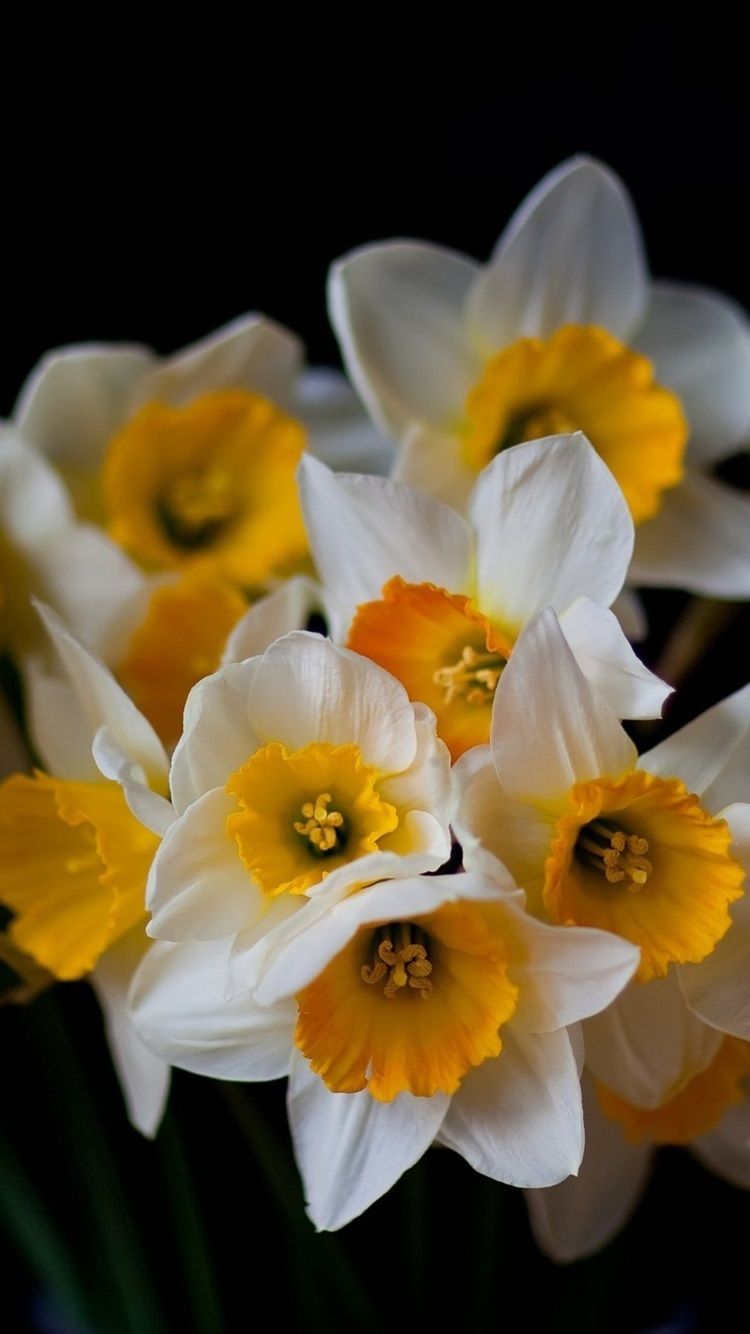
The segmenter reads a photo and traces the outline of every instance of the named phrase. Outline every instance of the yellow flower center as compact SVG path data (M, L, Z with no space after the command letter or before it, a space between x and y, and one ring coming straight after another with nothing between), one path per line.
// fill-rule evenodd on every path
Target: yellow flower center
M651 363L597 326L562 326L549 339L524 338L500 351L487 362L483 377L467 396L464 447L465 461L479 472L499 451L526 440L578 430L583 431L611 470L624 492L635 523L653 517L661 507L663 492L681 482L688 426L678 397L655 381Z
M110 782L80 783L58 780L38 772L33 779L17 774L0 785L0 901L16 914L9 930L10 941L57 977L68 981L88 973L111 944L145 917L145 882L159 840L131 815L119 785Z
M744 869L730 853L731 835L726 822L709 815L678 779L662 779L637 770L616 779L605 778L575 785L568 794L565 811L558 820L545 869L544 902L552 917L563 923L598 927L620 935L640 947L642 957L636 978L644 982L665 974L671 963L698 962L708 956L732 924L728 905L743 893Z
M725 1037L715 1057L708 1067L687 1081L671 1098L655 1109L643 1109L629 1103L605 1085L597 1084L598 1099L606 1116L620 1124L627 1139L632 1143L651 1142L657 1144L684 1145L711 1131L730 1107L739 1104L745 1095L744 1081L750 1072L750 1044L732 1037Z
M208 393L179 408L153 401L142 408L109 443L102 478L103 498L112 536L148 568L191 568L220 576L247 589L259 589L272 577L304 567L307 548L294 475L306 442L303 427L260 395L239 389Z
M454 1093L470 1068L501 1054L501 1027L514 1015L519 991L508 975L509 945L492 910L469 903L447 905L416 921L364 927L298 997L299 1011L295 1042L315 1071L333 1092L354 1092L366 1088L378 1101L389 1101L404 1091L427 1098L438 1092Z
M188 694L194 684L217 669L229 634L249 606L247 600L236 588L208 575L186 574L176 581L156 588L150 598L145 617L133 634L116 674L129 695L152 724L166 747L172 748L181 735L184 705Z
M272 742L255 753L230 779L225 790L238 799L239 810L227 817L227 835L235 840L244 865L265 894L273 897L282 893L303 894L333 870L378 849L382 841L395 831L400 823L396 809L380 795L378 785L382 777L377 769L364 763L358 746L314 743L291 753L279 742Z
M466 598L430 584L409 584L397 576L385 583L380 600L359 606L347 638L348 647L378 663L401 681L412 700L426 703L436 714L439 734L455 759L472 746L489 741L492 702L496 687L512 649L512 636L487 620Z

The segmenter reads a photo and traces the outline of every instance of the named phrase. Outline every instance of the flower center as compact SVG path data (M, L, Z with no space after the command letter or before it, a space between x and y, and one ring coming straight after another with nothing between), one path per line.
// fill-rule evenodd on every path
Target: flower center
M308 801L303 804L301 810L303 820L294 821L294 829L303 839L307 840L313 853L321 857L329 855L343 845L346 839L344 815L338 810L329 811L328 807L332 800L332 794L325 792L318 795L314 801Z
M217 467L176 476L169 479L158 502L159 515L168 538L178 546L189 550L200 546L216 537L218 533L236 514L237 496L232 476L227 470Z
M683 480L682 462L688 435L688 427L678 396L656 382L650 362L599 327L570 325L559 328L549 339L523 338L490 357L480 381L467 395L463 433L465 461L479 472L499 451L526 440L578 430L583 431L613 473L625 495L635 523L653 517L661 508L663 492Z
M582 861L602 874L609 883L613 884L627 881L626 887L630 893L638 892L646 885L653 868L644 855L650 850L648 840L635 834L629 834L604 820L596 820L583 827L576 842L575 853Z
M410 988L417 992L422 999L427 999L434 988L429 976L433 966L428 957L425 933L412 923L399 923L379 928L376 937L371 965L362 965L361 976L365 984L374 985L386 979L383 990L386 997L392 999L401 994L408 994L406 989Z
M456 699L463 698L471 706L482 706L492 701L505 661L497 654L479 652L469 644L462 649L459 659L452 665L439 667L433 674L433 682L445 690L444 704L450 704Z

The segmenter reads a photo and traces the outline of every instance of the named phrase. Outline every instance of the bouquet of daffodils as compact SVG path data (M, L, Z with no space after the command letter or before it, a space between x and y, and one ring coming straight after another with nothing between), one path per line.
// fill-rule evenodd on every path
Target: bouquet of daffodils
M750 325L728 298L695 288L650 282L633 208L622 185L603 165L577 158L548 175L514 215L486 266L422 241L371 244L334 263L327 295L347 374L305 367L298 338L263 316L247 316L166 360L142 346L73 346L48 354L30 375L0 439L0 624L24 703L4 706L4 780L0 789L0 901L6 911L0 953L17 978L10 998L27 1001L56 981L88 978L99 1000L130 1120L145 1137L157 1134L173 1066L218 1081L288 1080L288 1118L310 1218L319 1230L337 1230L366 1210L435 1144L455 1150L480 1174L524 1189L536 1240L553 1259L582 1257L611 1238L635 1206L655 1144L687 1144L719 1174L750 1187L750 917L744 874L750 851L750 685L640 755L623 723L658 718L672 688L637 657L645 616L634 587L662 586L722 600L750 598L750 502L713 474L750 436Z

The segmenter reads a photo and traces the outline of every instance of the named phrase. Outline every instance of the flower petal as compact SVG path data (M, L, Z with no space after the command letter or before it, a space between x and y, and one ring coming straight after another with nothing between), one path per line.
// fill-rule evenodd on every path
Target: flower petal
M536 1187L552 1185L578 1170L583 1152L583 1120L579 1079L574 1052L566 1031L534 1035L519 1031L512 1023L503 1028L503 1048L499 1056L468 1072L453 1100L440 1132L439 1141L461 1154L474 1169L495 1180L517 1186Z
M473 748L463 755L453 769L458 791L458 810L453 822L456 835L462 847L464 864L468 870L483 870L492 876L498 862L507 867L517 884L523 887L533 905L543 912L541 896L544 879L544 869L554 831L555 815L530 804L519 802L508 796L499 784L490 746Z
M533 800L537 804L561 798L575 783L603 775L616 777L634 765L636 750L603 697L588 684L566 642L554 611L545 610L525 627L500 680L493 709L491 747L499 780L510 797Z
M455 435L425 423L417 422L408 427L401 441L392 472L392 478L440 501L464 514L477 478L476 470L464 461L460 439Z
M133 974L149 945L143 928L140 924L109 948L101 958L91 976L91 981L103 1010L108 1041L113 1059L123 1091L130 1121L144 1135L151 1138L156 1134L165 1106L170 1084L170 1066L146 1049L136 1033L127 1006L127 997Z
M580 598L560 616L560 625L579 666L590 683L603 695L618 718L634 719L660 717L663 706L673 689L648 669L635 654L613 612L596 604L587 598Z
M448 250L417 242L397 241L364 247L349 254L332 266L328 289L329 314L340 343L347 372L377 426L397 438L415 418L442 425L460 416L468 391L481 372L481 362L473 354L464 332L463 308L477 269L475 262Z
M746 1096L741 1104L728 1109L715 1130L695 1141L691 1147L708 1168L732 1184L744 1189L750 1189L750 1101Z
M321 589L312 581L304 576L294 576L252 605L233 629L226 643L222 659L223 665L261 655L273 641L293 630L305 628L312 613L320 608L322 601Z
M197 683L190 692L185 706L183 734L174 751L170 779L172 798L176 810L181 814L196 799L213 788L225 785L231 774L247 760L261 744L250 724L248 712L248 696L251 683L261 659L255 658L238 663L230 663Z
M130 610L133 602L143 597L147 579L122 550L101 531L86 524L76 524L64 532L55 533L29 554L39 596L56 610L77 639L108 663L116 662L121 656L134 625Z
M602 164L585 158L574 158L562 164L543 178L519 208L500 239L490 263L478 281L470 299L470 328L489 350L525 335L547 337L564 324L597 324L624 340L642 317L647 295L647 276L639 227L629 196L619 179Z
M359 746L365 763L374 765L384 773L404 771L414 760L417 746L414 710L402 685L376 664L315 634L292 633L275 642L260 659L248 692L247 711L261 744L278 740L293 751L315 741L339 745L353 743Z
M634 339L635 346L654 362L657 379L679 395L691 426L689 452L696 463L712 464L745 443L750 432L750 328L746 315L738 305L723 295L696 287L658 283L653 286L645 319Z
M525 1197L534 1236L543 1253L556 1262L567 1262L580 1259L600 1249L620 1230L635 1207L643 1188L653 1156L651 1146L629 1144L619 1127L602 1114L590 1079L585 1076L582 1082L586 1136L586 1147L578 1175L542 1191L527 1191Z
M707 1067L715 1056L722 1042L722 1037L690 1013L682 994L676 973L673 968L665 977L643 984L632 983L606 1011L586 1021L584 1028L587 1063L594 1076L628 1102L645 1109L655 1108L671 1098L687 1080Z
M311 453L335 471L388 475L395 455L393 443L377 431L366 414L360 401L341 372L326 368L311 368L298 379L291 411L305 424Z
M264 395L277 404L285 402L291 396L293 383L302 363L303 351L300 340L286 329L261 315L249 314L237 318L202 340L155 364L139 382L132 403L133 409L153 399L181 405L199 396L221 389L247 389Z
M154 362L154 354L143 346L85 344L66 347L46 354L23 385L13 413L13 420L25 437L37 445L56 462L88 470L98 468L109 439L129 415L129 398L134 386Z
M656 518L639 526L636 536L635 552L629 578L635 585L684 588L697 594L729 598L750 598L750 503L746 497L708 476L687 473L682 485L664 494L663 509Z
M344 638L357 606L378 598L385 583L395 574L412 583L430 582L458 593L466 587L472 555L472 535L468 524L455 510L411 488L384 478L333 473L310 456L304 457L299 468L300 495L313 558L337 611L334 638Z
M106 778L119 783L123 790L129 808L141 824L162 838L175 818L174 809L167 798L152 790L140 765L136 764L107 727L102 727L97 731L91 748L93 757L99 772Z
M100 772L92 754L92 735L85 711L68 677L48 671L47 665L42 659L34 657L20 662L26 702L27 723L32 743L47 772L59 778L82 782L99 781Z
M746 685L706 711L655 747L641 756L639 764L646 771L663 777L678 776L690 790L701 796L701 804L712 814L733 803L750 801L750 685Z
M391 1188L403 1173L421 1158L437 1134L450 1099L443 1094L421 1099L404 1092L388 1104L376 1101L367 1090L352 1094L332 1094L300 1055L295 1052L290 1075L288 1102L289 1118L296 1159L303 1180L308 1212L317 1230L335 1230L355 1218Z
M283 1077L289 1070L297 1006L292 1003L262 1010L247 996L227 1002L224 993L231 940L172 944L158 941L147 953L134 978L129 996L134 1026L149 1049L178 1068L216 1078L245 1081L267 1080Z
M148 935L171 941L210 940L233 935L258 921L265 914L266 900L241 862L235 843L226 832L226 820L237 808L237 803L220 787L201 796L167 830L152 865L147 886L147 905L152 915Z
M40 543L66 531L73 522L73 515L67 491L58 475L41 454L16 431L5 427L0 427L0 523L4 536L26 554L32 554Z
M548 605L561 612L582 595L608 607L623 585L633 550L633 525L624 497L608 468L580 432L533 441L502 451L481 473L470 503L470 516L477 533L477 582L482 612L510 627L519 627L535 612Z

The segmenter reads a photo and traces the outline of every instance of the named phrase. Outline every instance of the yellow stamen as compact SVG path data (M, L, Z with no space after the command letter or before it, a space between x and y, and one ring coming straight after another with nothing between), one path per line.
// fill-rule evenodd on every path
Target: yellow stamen
M295 821L293 828L299 835L308 839L313 851L320 855L328 854L338 847L343 840L345 820L343 814L337 810L329 811L328 807L333 798L328 792L317 795L314 802L309 801L304 803L301 808L304 821Z
M626 888L631 892L638 892L645 886L653 869L651 864L643 854L649 851L649 843L646 839L610 826L605 821L597 820L585 826L578 837L576 850L586 863L602 873L608 882L613 884L628 881Z
M374 960L371 966L364 964L361 969L362 979L369 984L377 984L388 975L383 992L391 1000L400 994L406 994L403 989L410 988L418 992L422 999L427 999L434 987L428 976L432 971L432 964L428 958L424 933L417 927L409 923L400 923L397 928L389 927L380 929ZM395 949L393 937L398 934L399 946Z
M232 476L225 468L210 468L169 478L159 500L159 509L167 534L177 546L188 548L199 546L215 535L220 527L232 519L237 509L237 493Z
M491 701L502 673L504 662L499 655L479 652L470 645L465 645L458 660L452 665L439 667L433 674L433 682L446 691L444 703L448 705L458 698L464 698L469 705L477 706L486 704Z

